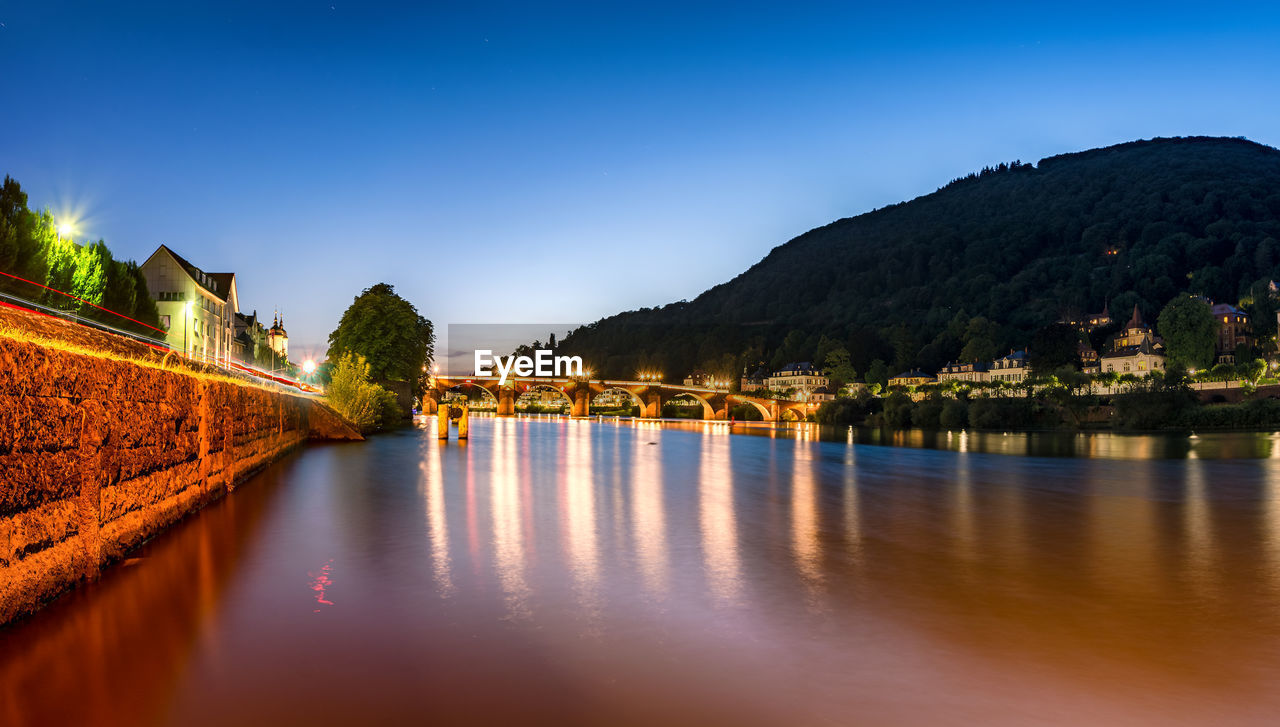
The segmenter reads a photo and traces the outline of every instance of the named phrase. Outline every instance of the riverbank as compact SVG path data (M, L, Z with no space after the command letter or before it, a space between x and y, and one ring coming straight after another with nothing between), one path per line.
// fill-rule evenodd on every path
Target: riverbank
M228 493L254 472L309 440L356 440L362 437L318 399L267 388L228 377L217 370L160 354L148 347L50 318L7 308L0 311L0 422L0 539L0 625L30 613L79 582L96 578L103 568L181 518Z
M1269 431L1280 427L1280 392L1259 390L1247 392L1233 390L1241 396L1234 401L1205 401L1204 394L1184 382L1161 381L1135 383L1121 392L1106 395L1076 392L1062 388L1046 388L1027 394L1008 396L971 395L964 392L933 392L923 395L898 390L883 398L865 394L824 403L814 417L822 424L954 430L967 429L1010 431L1062 430L1067 431L1158 431L1189 432L1218 430Z

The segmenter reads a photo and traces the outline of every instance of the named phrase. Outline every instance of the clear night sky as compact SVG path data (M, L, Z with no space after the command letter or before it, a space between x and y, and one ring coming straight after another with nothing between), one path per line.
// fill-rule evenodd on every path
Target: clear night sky
M1072 3L1055 12L1024 1L999 8L952 2L949 9L895 3L879 12L843 4L735 3L699 11L686 3L541 7L543 3L421 5L321 0L189 3L19 2L0 2L0 62L6 82L0 113L0 171L18 178L36 205L76 212L82 232L139 261L163 241L208 270L237 272L243 309L283 309L294 345L321 343L360 288L390 281L442 330L450 322L587 321L622 310L686 299L739 273L780 243L815 226L927 192L985 164L1044 156L1152 136L1235 135L1280 145L1280 11L1273 4L1122 7L1126 3Z

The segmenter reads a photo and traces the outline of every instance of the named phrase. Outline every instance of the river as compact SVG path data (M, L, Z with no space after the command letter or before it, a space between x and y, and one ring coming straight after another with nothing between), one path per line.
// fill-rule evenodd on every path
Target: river
M7 725L551 724L916 725L1275 725L1280 718L1280 439L1264 434L1207 435L1203 438L917 433L883 436L845 430L724 425L522 418L473 420L469 442L437 442L432 422L360 443L312 446L272 465L223 500L184 521L87 586L0 634L0 723Z

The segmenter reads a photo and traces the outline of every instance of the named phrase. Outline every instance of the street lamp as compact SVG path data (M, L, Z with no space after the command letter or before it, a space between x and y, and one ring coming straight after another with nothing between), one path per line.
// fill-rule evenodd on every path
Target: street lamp
M314 361L310 359L307 360L302 363L302 369L305 375L309 376L314 373L316 369L316 365Z

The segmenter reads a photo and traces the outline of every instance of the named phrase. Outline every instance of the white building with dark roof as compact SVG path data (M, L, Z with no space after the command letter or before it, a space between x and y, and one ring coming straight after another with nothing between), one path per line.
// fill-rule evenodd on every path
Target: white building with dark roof
M1113 337L1100 359L1100 370L1105 373L1130 374L1140 377L1145 377L1153 371L1165 369L1164 343L1155 336L1150 327L1145 323L1136 304L1132 316L1121 331Z
M791 391L799 398L803 400L817 389L821 387L828 387L830 382L827 376L809 362L794 362L786 365L765 379L765 386L773 392L784 392Z
M162 244L140 267L150 295L156 303L162 327L167 331L166 340L170 347L196 359L224 363L231 357L234 315L238 310L238 295L234 273L207 273Z
M1029 359L1026 350L1016 350L1003 357L997 359L991 363L988 369L988 381L1014 384L1020 383L1026 379L1029 373Z

